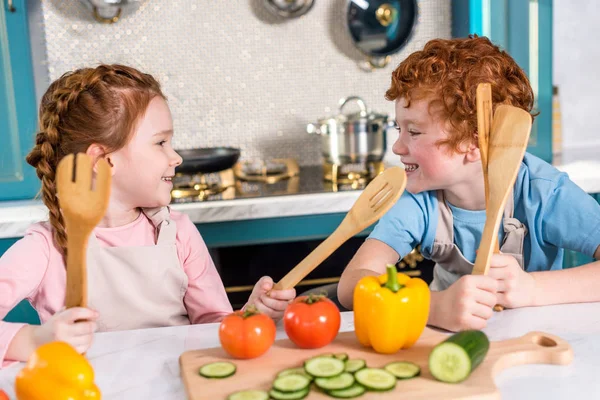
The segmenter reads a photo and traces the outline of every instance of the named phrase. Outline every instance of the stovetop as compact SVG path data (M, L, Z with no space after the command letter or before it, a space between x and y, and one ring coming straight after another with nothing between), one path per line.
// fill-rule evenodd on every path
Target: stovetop
M263 197L292 195L305 194L330 193L344 191L360 190L365 188L365 183L343 184L334 184L324 180L323 169L323 165L301 166L298 176L288 178L275 183L252 182L244 181L237 179L234 186L227 189L221 193L209 195L201 199L197 196L182 198L173 198L172 202L176 204L185 203L226 200L243 199Z

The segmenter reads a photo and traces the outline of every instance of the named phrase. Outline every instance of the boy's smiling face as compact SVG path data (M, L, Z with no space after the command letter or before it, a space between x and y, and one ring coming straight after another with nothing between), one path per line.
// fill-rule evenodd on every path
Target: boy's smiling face
M453 152L448 146L439 144L440 141L448 139L449 134L444 127L444 122L439 117L435 105L430 107L430 99L411 100L410 107L406 108L406 98L399 98L395 104L397 128L399 133L398 137L392 148L394 153L400 156L407 175L407 183L406 190L412 193L417 193L430 190L448 190L453 191L467 188L470 181L475 178L481 179L481 177L473 176L474 169L471 160L464 154ZM481 165L477 163L476 168L480 169Z

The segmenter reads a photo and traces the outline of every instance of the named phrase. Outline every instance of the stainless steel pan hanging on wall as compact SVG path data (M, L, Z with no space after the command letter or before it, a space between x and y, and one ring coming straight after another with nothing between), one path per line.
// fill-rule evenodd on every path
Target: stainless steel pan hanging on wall
M401 50L411 37L418 19L418 6L416 0L348 0L346 14L346 23L348 31L356 47L368 57L368 61L372 69L385 67L389 62L391 55Z

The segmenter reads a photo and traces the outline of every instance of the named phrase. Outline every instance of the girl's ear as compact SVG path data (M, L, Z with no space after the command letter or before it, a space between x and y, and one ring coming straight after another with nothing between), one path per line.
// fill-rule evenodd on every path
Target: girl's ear
M103 158L107 161L111 168L111 175L114 175L115 171L114 170L114 166L110 159L110 154L106 154L105 149L101 146L97 144L91 144L86 151L87 155L92 158L92 162L94 166L93 168L94 172L97 172L97 161L102 158Z

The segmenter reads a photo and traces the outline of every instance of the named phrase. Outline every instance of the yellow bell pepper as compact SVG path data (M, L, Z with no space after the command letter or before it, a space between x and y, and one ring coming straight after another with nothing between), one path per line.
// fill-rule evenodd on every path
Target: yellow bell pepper
M17 374L15 385L17 400L101 400L101 394L94 382L94 372L92 367L84 356L80 354L71 346L64 342L55 341L40 346L29 358L24 368Z
M397 272L395 265L391 264L387 266L387 273L379 276L366 276L359 281L354 291L354 317L355 333L359 342L364 346L371 347L378 353L391 354L396 352L402 348L408 348L415 344L425 328L428 319L430 303L430 292L428 286L422 279L416 278L411 279L408 275Z

